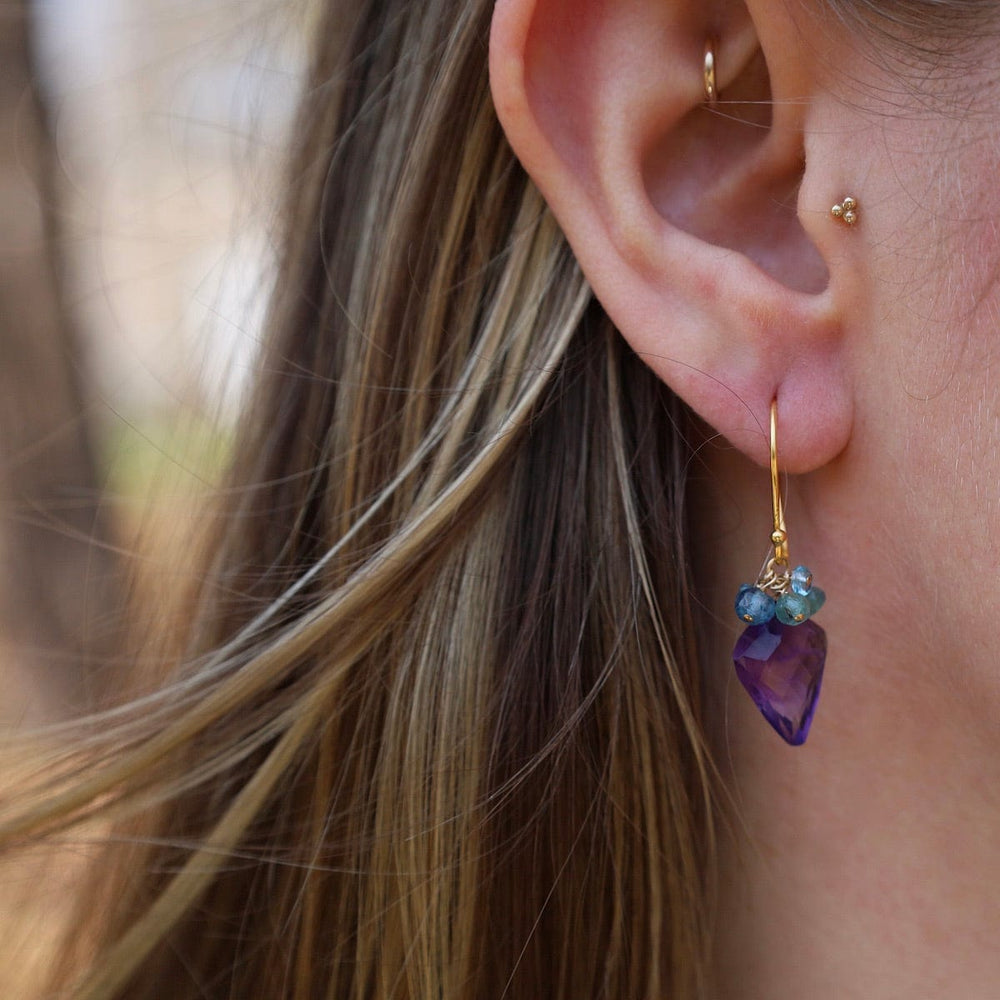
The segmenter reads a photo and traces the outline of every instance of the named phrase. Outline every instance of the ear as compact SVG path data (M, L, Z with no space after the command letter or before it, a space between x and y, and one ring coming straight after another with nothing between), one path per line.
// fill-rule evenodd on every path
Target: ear
M702 0L498 0L489 44L491 83L497 113L513 148L557 217L597 297L634 350L711 425L759 463L768 461L767 422L771 399L778 397L782 463L789 472L806 472L835 458L850 436L852 407L841 320L827 261L837 260L853 233L828 216L843 179L818 175L805 185L805 133L814 83L809 66L817 60L788 13L791 5L764 0L709 5ZM713 37L719 102L708 106L704 90L705 44ZM710 21L708 9L725 13Z

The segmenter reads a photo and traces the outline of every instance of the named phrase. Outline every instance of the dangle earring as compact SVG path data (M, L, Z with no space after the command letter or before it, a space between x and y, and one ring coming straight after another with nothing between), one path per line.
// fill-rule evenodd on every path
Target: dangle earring
M738 678L767 721L788 744L797 745L804 743L808 734L820 690L827 648L825 631L810 618L823 606L825 593L813 584L811 572L803 566L790 570L788 536L785 525L777 452L777 398L770 407L770 463L773 523L771 546L755 585L742 584L735 602L736 614L748 626L737 641L732 655Z

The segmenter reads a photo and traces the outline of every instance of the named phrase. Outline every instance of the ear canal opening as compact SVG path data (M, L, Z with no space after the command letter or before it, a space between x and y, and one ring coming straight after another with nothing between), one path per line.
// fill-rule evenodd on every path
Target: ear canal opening
M643 158L643 180L650 203L667 222L703 241L743 254L769 275L797 292L820 293L830 280L825 262L798 219L797 200L805 164L801 133L792 134L772 99L769 74L763 53L758 49L738 77L722 85L717 103L698 105L663 134L654 136Z

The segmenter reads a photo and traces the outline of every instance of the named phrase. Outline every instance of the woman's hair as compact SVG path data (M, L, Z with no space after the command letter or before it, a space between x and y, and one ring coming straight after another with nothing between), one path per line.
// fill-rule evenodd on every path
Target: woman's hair
M347 0L328 4L292 156L284 248L257 387L242 424L234 467L213 517L196 582L171 624L173 671L79 733L37 798L5 815L6 840L73 834L111 823L58 977L85 998L344 998L696 996L703 992L710 927L714 781L702 731L699 675L685 542L689 420L680 403L624 345L593 298L555 222L508 147L491 106L486 65L492 0Z
M293 153L285 246L260 374L196 588L179 614L182 670L101 722L84 770L8 826L11 834L57 832L96 813L118 817L84 900L87 927L60 973L67 982L95 945L100 951L80 995L131 998L556 997L675 995L696 990L706 941L704 876L711 849L709 774L700 729L684 543L685 416L674 397L626 348L593 298L557 226L507 145L491 105L486 65L491 0L368 0L328 5Z

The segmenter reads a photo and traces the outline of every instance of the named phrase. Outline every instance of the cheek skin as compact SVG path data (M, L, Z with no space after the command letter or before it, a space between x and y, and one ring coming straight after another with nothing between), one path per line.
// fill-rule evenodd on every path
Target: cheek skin
M995 833L1000 815L1000 746L996 624L1000 593L1000 267L1000 185L995 181L1000 113L1000 83L976 82L983 110L933 84L921 95L915 68L911 90L841 44L828 77L808 104L807 164L799 215L812 211L810 233L828 266L854 398L852 437L839 457L801 479L791 491L793 550L825 580L830 598L821 615L831 649L818 720L805 755L780 755L748 726L725 745L764 860L745 898L719 911L733 921L735 997L759 969L775 970L768 997L787 983L788 954L809 955L805 969L823 969L814 996L838 982L864 984L853 992L874 997L924 995L974 996L995 994L997 904L991 887L1000 875ZM860 200L861 223L851 230L825 215L848 192ZM1000 59L993 51L968 54L994 74Z
M969 664L968 680L976 686L968 652L970 643L988 651L1000 589L996 581L1000 567L1000 453L1000 356L998 265L1000 258L1000 190L992 173L997 147L992 120L961 121L927 113L906 117L886 107L879 128L880 144L862 192L868 277L866 318L853 344L860 405L867 415L857 455L863 470L866 498L879 529L879 549L894 572L882 585L883 594L904 580L899 599L934 611L932 632L924 636L918 623L912 635L917 645L942 644L941 622L947 623L944 642L953 633L955 661ZM979 681L981 698L995 696L985 657Z
M871 255L870 296L871 375L885 404L892 405L899 431L920 441L924 455L955 456L960 449L975 455L978 444L988 444L983 435L972 433L985 414L983 407L993 399L993 369L1000 340L996 335L998 295L997 270L1000 246L995 218L1000 217L1000 194L994 181L982 169L986 149L994 148L991 139L956 135L951 121L943 134L909 133L914 147L905 149L906 135L893 134L878 169L885 200L870 215L874 223L884 227ZM967 473L952 462L954 475Z
M925 656L928 648L970 667L964 675L981 705L1000 700L1000 686L995 683L994 626L1000 595L1000 218L1000 187L995 179L1000 149L1000 84L986 78L998 64L993 45L966 55L984 79L921 80L915 69L907 80L886 71L893 59L838 47L838 65L827 64L807 118L807 208L822 210L811 230L830 271L831 291L843 313L846 363L852 374L856 417L851 444L815 499L815 519L830 535L844 539L844 570L870 606L882 608L911 661ZM826 215L829 206L849 192L860 201L862 221L851 230ZM975 668L969 661L974 647L983 651ZM861 560L862 578L851 572Z

